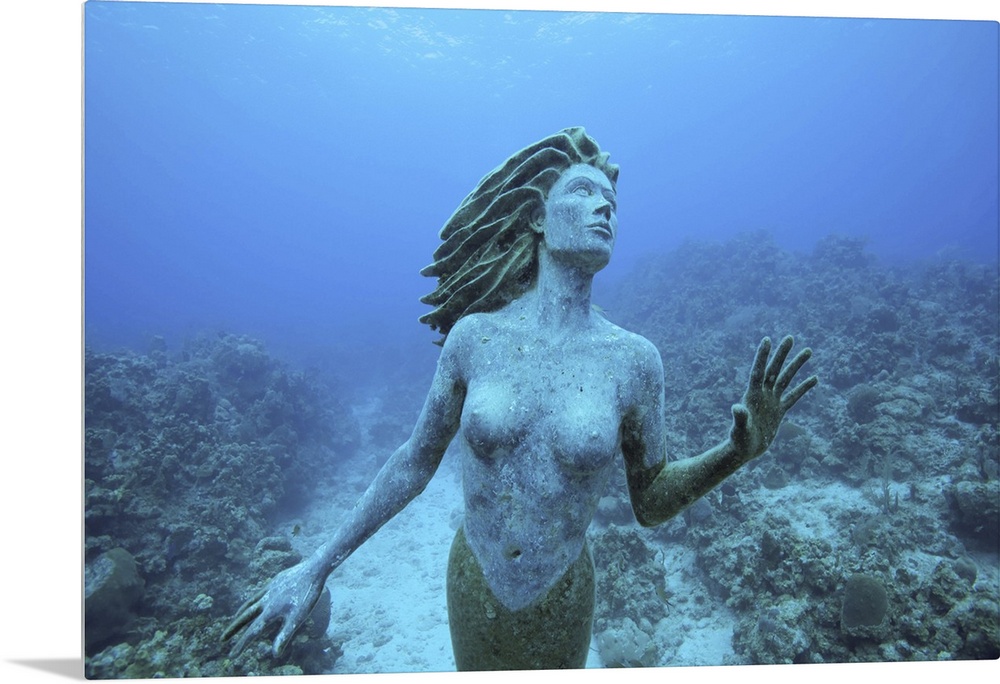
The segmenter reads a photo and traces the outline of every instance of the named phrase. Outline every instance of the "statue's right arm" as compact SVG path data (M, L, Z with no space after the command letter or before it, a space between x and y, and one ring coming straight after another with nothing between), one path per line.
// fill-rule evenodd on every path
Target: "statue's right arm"
M331 540L318 549L310 560L325 577L376 531L425 489L436 470L448 446L458 429L465 395L464 355L461 351L463 337L453 333L446 338L431 387L410 438L394 452L349 514L347 519Z
M234 656L250 641L261 635L276 623L282 624L273 646L273 653L277 657L305 621L319 597L329 574L374 533L427 487L459 425L466 385L464 340L469 338L460 320L449 334L443 347L431 388L410 438L394 452L331 538L303 562L276 575L264 590L245 603L223 635L224 641L241 634L231 652Z

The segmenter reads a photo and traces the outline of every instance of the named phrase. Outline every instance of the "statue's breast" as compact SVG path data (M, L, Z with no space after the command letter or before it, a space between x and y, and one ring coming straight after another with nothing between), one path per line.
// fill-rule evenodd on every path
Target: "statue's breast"
M616 388L611 382L578 377L568 378L555 374L485 373L469 383L462 415L462 436L476 457L489 460L520 455L549 458L570 471L589 472L603 467L618 453L621 416Z

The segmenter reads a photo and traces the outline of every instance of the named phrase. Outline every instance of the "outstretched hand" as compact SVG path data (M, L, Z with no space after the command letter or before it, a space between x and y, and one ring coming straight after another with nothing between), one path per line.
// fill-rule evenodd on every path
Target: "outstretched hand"
M237 656L251 640L259 637L279 623L281 627L273 643L272 652L275 657L279 657L287 645L305 622L321 594L326 578L319 576L303 562L277 574L267 586L244 603L233 620L222 635L222 640L227 641L240 633L239 638L229 653L231 657Z
M793 345L793 338L787 335L779 344L772 359L768 362L772 341L766 337L761 341L756 353L747 388L740 403L732 406L733 422L730 438L734 447L745 463L766 451L776 435L780 424L786 412L809 390L817 384L818 379L814 374L790 390L786 391L801 367L811 356L811 348L802 349L783 369L785 360Z

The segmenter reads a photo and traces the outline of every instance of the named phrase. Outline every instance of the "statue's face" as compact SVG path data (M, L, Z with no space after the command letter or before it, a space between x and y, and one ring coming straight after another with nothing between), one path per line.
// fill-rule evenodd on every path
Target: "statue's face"
M606 266L610 259L617 234L616 195L611 183L603 172L588 164L576 164L566 170L551 189L545 203L545 214L542 229L546 249L557 259L568 260L575 265L595 272Z

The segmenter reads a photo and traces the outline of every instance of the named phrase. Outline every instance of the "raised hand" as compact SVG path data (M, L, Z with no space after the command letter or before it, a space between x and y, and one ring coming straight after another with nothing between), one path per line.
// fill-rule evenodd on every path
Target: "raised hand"
M730 437L732 443L744 463L763 453L770 445L786 412L809 390L819 382L814 374L787 392L796 374L811 355L811 348L802 349L783 369L785 360L793 345L793 338L787 335L779 344L772 358L768 361L772 341L766 337L761 341L756 353L747 388L740 403L732 406L733 422Z
M277 574L268 585L243 604L221 638L226 642L238 634L239 638L230 651L231 658L237 656L251 640L259 637L279 623L281 627L273 643L272 652L275 657L279 657L287 645L305 622L323 590L326 577L315 573L307 563L301 563Z

